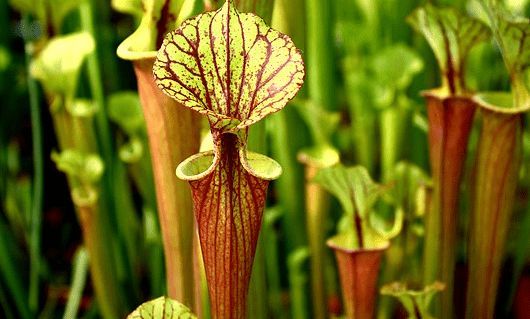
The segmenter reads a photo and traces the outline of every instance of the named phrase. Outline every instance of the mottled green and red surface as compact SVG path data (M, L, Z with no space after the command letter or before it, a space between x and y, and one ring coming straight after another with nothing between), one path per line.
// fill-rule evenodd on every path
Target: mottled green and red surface
M184 22L181 27L167 36L159 52L153 69L157 84L164 92L185 106L207 116L210 123L214 144L213 152L200 153L183 162L177 169L178 176L189 181L192 188L195 215L199 226L199 233L214 318L245 318L246 299L252 266L269 180L277 178L282 169L273 160L259 154L247 153L246 146L248 126L281 109L292 99L302 85L305 73L301 55L289 37L269 28L262 19L253 14L238 12L229 0L219 11L205 13Z

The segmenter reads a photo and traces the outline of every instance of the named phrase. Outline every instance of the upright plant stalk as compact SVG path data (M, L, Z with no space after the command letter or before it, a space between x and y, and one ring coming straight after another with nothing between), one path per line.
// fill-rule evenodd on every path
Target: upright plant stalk
M336 125L329 125L325 122L319 122L319 115L324 115L324 110L336 110L334 62L334 46L328 43L333 37L332 28L333 24L332 3L318 0L310 0L305 2L305 14L307 31L305 35L308 74L307 78L309 103L320 113L312 112L302 113L309 125L313 140L313 147L298 154L298 158L305 164L306 218L306 223L310 253L310 275L313 318L322 319L327 317L327 306L324 270L327 260L325 252L325 222L329 208L329 196L319 184L311 182L321 168L329 167L339 162L338 152L330 146L329 138ZM315 119L318 127L311 127L311 119ZM318 131L327 129L328 133L319 136Z
M393 178L393 171L398 161L403 155L404 143L408 135L408 127L411 126L412 114L412 102L408 97L406 93L414 78L423 68L423 62L414 50L402 44L397 44L378 51L374 56L370 62L370 68L373 73L378 75L374 78L373 86L379 87L378 93L374 97L376 107L382 109L379 115L379 125L381 144L381 168L382 180L389 183ZM364 114L368 113L365 109L359 113ZM363 141L361 146L367 142Z
M118 266L125 269L123 277L119 280L124 280L129 294L137 298L139 291L136 275L140 269L137 240L139 229L138 219L135 214L130 187L123 187L127 182L122 162L116 160L110 131L110 127L107 115L107 106L105 99L100 67L101 67L98 51L94 50L87 58L87 68L91 93L99 111L95 115L96 136L101 153L106 165L106 173L104 177L103 191L101 195L101 202L106 204L109 212L113 215L115 220L113 228L117 230L119 249L126 258L118 258ZM96 39L98 39L94 29L92 2L86 1L80 5L80 18L83 29Z
M184 105L208 117L214 143L213 151L199 153L183 161L177 168L177 177L189 181L192 190L195 216L197 220L212 309L212 318L245 318L247 294L254 255L260 228L268 183L281 174L281 167L273 160L263 155L246 151L248 127L269 114L280 110L292 99L303 83L304 69L301 54L288 37L268 27L259 17L250 13L240 14L229 0L217 11L200 15L186 21L176 30L167 35L159 52L153 69L157 84L162 91Z
M469 247L469 266L466 318L493 318L500 274L506 240L513 212L522 154L522 139L523 133L522 124L524 113L530 110L530 91L527 80L530 56L530 20L526 18L513 18L506 14L494 1L484 1L484 6L488 14L494 38L502 54L504 62L510 76L512 92L483 93L475 96L475 101L482 111L482 127L478 147L475 183L478 187L474 190L473 207L470 224Z
M424 281L437 279L443 281L447 288L442 294L442 316L452 314L454 283L454 276L456 257L458 216L457 212L458 196L460 192L460 182L469 136L472 126L475 110L475 103L468 97L451 96L447 97L441 97L433 91L424 93L427 103L427 109L429 124L429 148L433 185L433 211L427 212L425 219L426 230L424 256Z
M29 308L32 312L37 313L39 296L40 254L40 243L42 220L42 209L44 178L43 149L42 131L37 82L30 74L29 67L31 60L33 54L29 51L33 48L31 43L26 43L26 62L28 66L28 89L29 93L32 129L33 158L34 168L33 191L32 202L31 225L30 248L30 257L31 261L30 266Z
M468 139L472 126L475 110L475 105L465 83L465 69L466 57L473 46L488 37L488 30L481 22L462 15L452 8L438 8L429 5L416 9L409 18L409 22L426 38L435 54L442 74L442 88L428 91L423 94L426 98L429 127L429 151L433 182L433 202L431 211L427 212L425 223L426 227L424 253L424 283L428 284L436 280L442 281L447 287L441 296L441 303L436 304L436 316L443 318L451 318L455 316L453 304L454 278L456 255L458 215L457 210L458 198L463 165L465 161Z
M328 43L333 38L332 29L332 3L318 0L308 0L305 7L306 11L306 15L307 31L306 36L307 46L308 92L309 98L320 107L333 111L336 107L334 76L334 58L333 46Z
M10 248L8 227L2 222L0 225L0 270L2 277L6 279L4 284L2 285L2 289L8 290L14 303L14 307L16 310L19 317L24 319L28 319L33 317L27 306L28 295L24 288L23 280L17 268L18 266L14 261L13 255Z
M309 308L305 294L307 287L307 274L302 270L307 261L310 253L307 247L302 247L293 251L288 257L287 265L289 278L290 292L290 298L291 318L309 318Z
M304 129L295 108L289 108L283 112L275 114L269 121L271 136L271 152L284 169L283 173L276 183L277 194L279 205L283 207L285 214L281 224L285 238L285 244L287 252L293 252L307 243L305 227L295 227L304 217L304 195L303 188L304 182L303 171L296 159L298 150L306 143L300 131ZM302 50L305 41L304 12L304 0L276 0L272 24L280 32L290 35L296 45ZM299 136L296 140L292 139L293 134Z
M316 128L309 125L312 134L314 147L310 150L304 150L297 156L305 165L306 223L310 253L310 271L312 310L312 318L321 319L328 317L324 270L327 260L325 251L325 222L329 208L329 196L320 185L312 181L320 169L331 166L339 162L338 152L330 146L329 139L332 132L318 136L319 130L331 130L337 126L326 127L328 123L322 122L318 123L318 115L324 115L313 112L306 112L305 121L311 123L311 117L321 126ZM328 43L333 37L332 28L333 24L332 3L318 0L307 0L305 4L305 14L307 31L305 35L307 47L307 67L308 99L310 104L321 113L325 110L336 110L334 63L334 46Z
M325 228L329 207L329 196L321 186L312 182L320 168L310 163L306 165L306 203L306 225L308 232L308 236L310 256L311 291L313 312L312 317L322 319L327 317L327 308L326 291L324 271L327 259L325 248Z
M83 233L83 240L89 252L92 278L95 284L95 294L104 318L115 318L122 315L123 310L122 295L118 293L119 289L119 284L114 257L109 246L113 241L110 231L109 217L106 211L101 209L99 199L99 190L96 185L104 166L97 157L85 162L85 154L98 152L95 137L95 132L92 121L92 117L97 110L90 101L75 99L75 94L80 70L87 55L94 50L94 41L88 33L76 33L65 36L57 37L49 42L33 61L31 67L32 76L41 81L48 99L62 155L55 157L60 170L67 172L72 198L76 207L77 216ZM85 182L90 183L89 192L79 193L79 185L81 179ZM68 63L61 63L67 59ZM68 50L73 47L77 50Z
M200 123L197 116L176 101L166 96L156 87L152 73L157 48L161 45L163 35L176 26L178 17L182 7L182 1L166 0L144 1L144 14L138 30L120 44L117 53L121 58L132 61L138 84L138 90L146 123L151 154L159 217L164 247L168 296L194 308L198 308L194 278L199 278L193 275L196 270L194 266L194 225L191 196L187 184L175 178L173 174L176 164L198 151Z
M313 182L319 171L339 163L339 152L331 144L331 136L338 124L339 119L338 114L327 112L313 103L309 102L301 105L299 110L309 128L313 140L314 146L301 150L298 155L298 160L304 164L305 176L306 210L306 223L310 255L310 270L312 305L312 318L324 318L328 316L327 311L326 284L324 272L327 265L331 263L325 251L325 229L329 208L329 195L320 184Z
M284 316L281 297L282 292L280 275L278 271L279 264L278 235L274 225L282 216L283 212L281 207L277 207L273 207L265 211L262 234L263 241L267 244L264 245L264 251L267 277L268 297L270 308L270 312L274 318L282 319Z
M70 149L52 154L52 158L56 163L58 169L66 173L68 178L72 198L82 233L85 246L89 255L90 270L96 296L103 318L111 319L122 316L123 307L117 283L117 278L114 270L116 266L113 261L112 252L108 248L110 230L105 220L104 212L100 209L98 200L99 192L97 185L103 172L103 161L96 155Z
M67 319L76 317L78 312L79 307L85 286L87 275L88 265L89 263L87 250L83 247L79 248L74 257L73 268L73 272L71 284L71 289L69 294L67 303L64 310L63 319Z
M313 181L320 170L334 165L339 162L339 156L338 151L326 144L321 147L317 147L303 151L298 155L298 159L304 164L305 176L306 210L306 223L310 253L309 258L310 265L311 293L313 309L312 317L322 319L328 316L327 309L326 286L324 271L328 257L325 251L326 243L325 235L326 231L325 227L329 209L329 195L321 185Z
M380 276L380 282L387 282L400 279L399 280L406 283L415 283L419 279L417 275L421 274L423 267L422 258L422 254L424 216L430 202L430 191L431 187L430 178L421 168L413 164L406 162L399 162L393 170L392 204L396 214L402 213L404 217L402 231L393 241L393 245L389 249L386 254L385 266ZM390 298L382 298L379 304L377 318L386 318L391 317L395 310L395 306L396 302Z
M473 212L470 224L469 259L469 269L466 318L493 318L501 265L506 237L514 206L515 194L522 154L522 118L520 114L504 114L489 110L484 110L481 115L483 120L476 165L477 174L475 183L477 187L473 204Z

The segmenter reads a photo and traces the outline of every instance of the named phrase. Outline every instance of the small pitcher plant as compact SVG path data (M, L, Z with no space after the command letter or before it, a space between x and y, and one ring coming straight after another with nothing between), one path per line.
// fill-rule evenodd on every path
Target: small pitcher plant
M383 295L392 296L399 300L406 311L409 319L432 319L436 318L432 316L429 311L430 305L437 293L443 291L445 287L444 283L436 282L426 286L421 290L413 290L409 288L404 284L400 282L395 282L381 287L380 293Z
M482 125L477 152L475 180L476 186L473 201L473 211L471 216L468 254L469 266L466 318L493 318L502 262L504 255L506 240L511 222L511 217L515 206L516 192L522 158L523 115L530 110L530 88L528 84L528 75L530 56L530 20L522 17L512 17L493 1L483 1L484 6L495 41L501 51L505 66L509 73L511 84L511 92L489 92L477 94L474 99L482 112Z
M457 207L460 188L460 180L466 156L467 145L473 122L476 107L465 81L465 73L466 61L470 51L475 45L487 39L489 34L486 26L477 20L466 16L451 8L436 8L430 4L415 10L409 17L408 22L425 37L435 54L442 76L442 84L440 88L427 91L422 94L426 97L429 128L429 150L434 192L432 210L426 213L426 228L424 252L424 283L430 283L437 279L445 283L447 288L442 294L438 316L445 318L454 317L453 308L454 272L455 268L458 216Z
M374 205L380 197L388 188L378 184L373 181L365 168L359 166L346 168L340 164L330 168L322 169L314 180L337 197L343 209L344 213L339 225L339 234L328 240L328 246L334 249L338 265L343 296L347 318L369 318L373 317L376 301L376 288L380 265L383 254L390 244L389 240L399 234L402 225L403 213L396 215L394 224L388 232L376 221Z
M261 223L269 181L277 178L281 173L281 167L273 160L263 155L246 151L248 127L270 114L281 110L302 86L305 73L301 55L289 37L270 28L258 16L248 13L239 13L231 1L227 1L218 11L203 14L183 22L179 28L167 35L157 55L153 70L158 87L165 93L186 107L207 116L209 122L214 143L213 151L203 152L190 157L177 166L177 176L190 183L210 296L213 318L245 318L246 302L252 264Z

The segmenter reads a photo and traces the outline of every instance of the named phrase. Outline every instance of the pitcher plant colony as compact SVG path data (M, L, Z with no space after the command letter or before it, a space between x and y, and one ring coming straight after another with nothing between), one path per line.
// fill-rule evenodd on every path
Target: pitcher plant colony
M375 0L0 0L0 213L0 318L95 318L314 319L459 318L527 318L530 311L530 128L530 0Z

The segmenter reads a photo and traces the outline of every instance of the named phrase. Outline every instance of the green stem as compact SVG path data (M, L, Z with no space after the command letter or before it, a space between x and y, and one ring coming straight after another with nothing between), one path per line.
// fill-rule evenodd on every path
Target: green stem
M266 280L264 247L265 243L263 239L263 235L260 235L258 241L256 249L256 253L252 271L249 292L249 314L253 314L253 317L257 319L264 319L268 317L267 310L267 293ZM266 122L262 121L254 124L250 129L248 144L248 149L261 154L266 154Z
M392 178L394 167L400 156L401 145L403 134L403 127L402 122L404 117L400 109L392 107L383 111L380 117L381 152L381 154L384 154L381 159L382 180L385 182L389 182Z
M101 80L100 63L96 49L92 54L88 55L87 59L89 82L92 95L100 110L96 114L96 123L98 135L102 151L103 157L106 163L112 163L112 141L105 103L104 93ZM94 30L92 6L90 2L86 1L80 5L80 14L82 27L97 39L97 35Z
M135 280L134 270L139 268L137 238L137 233L139 229L139 224L134 212L134 206L132 202L132 195L129 188L121 186L127 184L125 172L122 164L114 155L109 123L107 113L99 59L97 49L87 57L89 82L93 98L98 107L95 120L96 131L102 156L106 164L106 173L104 177L104 185L105 191L102 195L102 201L111 212L110 219L117 229L119 236L118 242L121 255L127 258L117 258L117 262L126 274L128 286L133 289L127 290L137 297L138 289ZM90 33L96 39L98 38L94 28L92 2L86 1L80 5L81 22L84 30Z
M4 314L6 319L16 319L12 306L7 299L7 294L4 289L1 282L0 283L0 306L2 306L3 314Z
M123 314L123 306L120 299L121 295L115 272L115 266L111 249L109 249L109 243L111 243L111 233L107 223L102 222L103 212L99 210L97 201L92 198L85 199L75 194L76 190L74 188L72 194L83 235L84 242L90 259L90 263L91 275L98 304L101 310L103 318L108 319L120 318ZM97 194L90 194L86 197L97 196Z
M148 260L147 264L149 269L150 285L150 296L153 297L164 295L164 284L165 280L164 267L164 261L163 250L157 216L153 206L146 205L143 209L144 223L144 232L145 248Z
M315 183L311 182L318 172L319 168L307 163L306 168L306 205L307 213L306 218L310 255L310 262L311 288L313 311L312 318L327 318L326 295L326 286L324 272L324 267L327 261L325 250L325 223L328 215L329 205L329 195L321 186Z
M269 301L273 318L282 318L283 310L281 299L281 282L278 270L280 264L279 260L278 243L278 235L273 227L277 220L284 212L278 207L266 210L264 214L264 218L262 234L263 241L267 243L264 247L265 260L269 291Z
M307 277L304 271L302 270L309 256L309 249L306 247L302 247L297 249L290 254L288 258L289 282L290 288L291 308L292 318L309 318L308 308L309 309L306 298L307 282Z
M374 173L375 163L375 154L374 150L376 125L376 120L377 118L374 111L367 105L361 90L357 89L364 86L362 83L355 83L363 80L356 78L349 80L353 82L348 86L349 110L352 120L351 131L352 137L355 147L355 151L356 161L363 166L372 174Z
M21 318L26 319L33 318L27 306L27 296L23 288L22 280L20 277L20 273L14 259L9 246L9 242L13 240L8 232L8 228L0 221L0 272L9 292L13 299L16 307Z
M267 291L265 265L265 253L264 249L265 243L263 238L263 234L260 234L256 249L249 290L248 314L252 314L252 318L260 319L264 319L268 318L268 309L267 298L268 294Z
M282 112L280 112L271 117L269 121L271 125L272 149L273 156L283 168L283 172L276 183L279 202L285 212L285 218L282 227L287 238L286 241L288 247L288 251L292 251L306 242L306 235L304 227L299 227L299 221L304 219L304 196L303 192L297 190L303 190L303 175L300 166L296 160L297 147L292 144L292 137L300 127L299 123L299 119L295 117L294 110L287 108Z
M307 0L306 5L307 37L307 55L306 59L307 77L307 85L309 92L309 98L320 107L333 110L336 108L336 104L334 67L333 63L334 59L333 45L328 42L333 39L332 30L332 16L331 3L326 1L318 0Z
M26 61L28 78L27 79L30 106L32 129L33 161L34 168L32 206L31 210L30 241L30 275L29 298L29 309L34 313L38 311L39 295L39 283L40 267L41 263L40 258L40 244L42 220L42 211L44 174L41 119L40 113L37 81L30 75L29 68L31 58L31 54L28 49L30 43L26 43Z
M70 287L70 291L64 313L63 319L76 318L77 314L85 286L88 268L88 263L89 263L87 251L82 246L77 252L74 258L73 272L73 276L72 283Z

